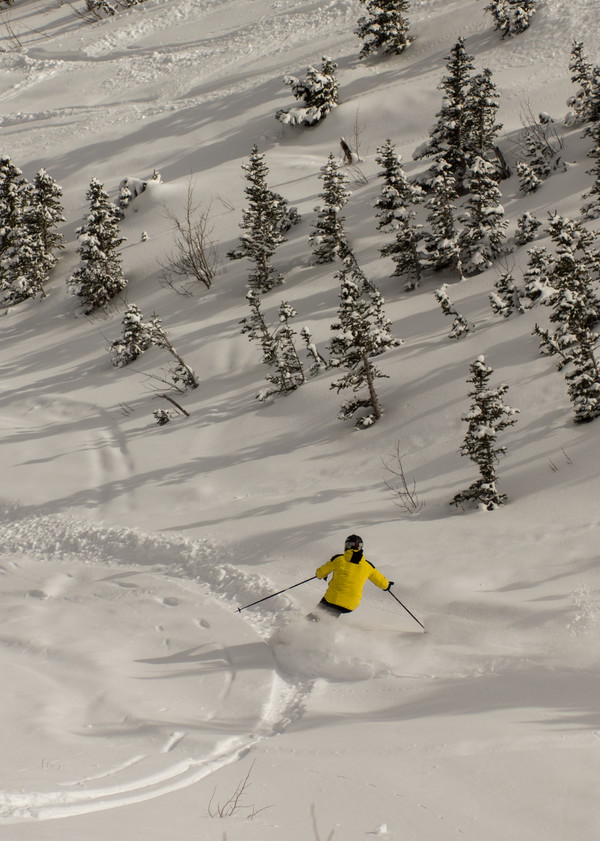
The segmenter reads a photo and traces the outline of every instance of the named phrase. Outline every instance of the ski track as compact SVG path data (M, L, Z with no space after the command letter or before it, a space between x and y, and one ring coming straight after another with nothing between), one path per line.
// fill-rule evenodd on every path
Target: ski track
M203 662L210 692L201 694L202 705L191 731L184 721L179 727L168 721L145 722L143 707L136 718L110 724L120 710L127 710L127 696L110 698L112 670L118 675L119 662L110 662L90 665L85 648L80 653L76 642L65 644L60 618L68 615L56 600L67 600L74 609L94 610L94 599L115 616L115 633L119 634L118 621L150 597L166 610L165 624L153 624L167 656L137 661L157 670L163 662L183 671L186 651L174 656L166 625L169 614L177 618L178 607L198 596L198 586L209 600L225 602L231 611L233 598L255 598L265 592L260 577L252 578L222 562L222 552L210 542L152 537L127 529L118 530L86 525L71 517L35 515L21 518L16 510L0 514L0 574L8 581L16 576L28 605L15 601L14 589L5 588L3 599L14 624L14 636L0 639L0 649L9 655L9 666L28 671L30 679L47 684L42 700L35 701L36 729L46 714L54 732L45 732L45 738L62 736L62 713L68 711L65 721L81 720L79 737L85 739L86 727L93 739L114 740L113 763L99 771L69 778L45 791L28 788L0 791L0 824L56 819L142 802L192 785L245 755L254 745L284 731L289 724L301 717L314 680L285 678L276 671L276 659L269 668L270 682L263 678L258 690L253 672L229 653L236 636L223 646L216 640L207 647L199 643L198 671L202 680ZM248 731L231 734L256 708L256 722ZM197 630L207 633L213 624L201 616L191 620ZM212 731L213 748L197 751ZM34 626L24 624L23 615L35 617ZM50 761L46 770L56 770L62 763ZM174 581L183 595L172 596ZM148 704L160 704L150 691ZM163 558L170 557L172 563L165 569ZM27 566L38 557L33 573ZM29 628L33 638L23 644ZM28 589L29 579L38 586Z
M354 20L358 6L355 0L331 0L315 4L309 12L292 12L285 3L272 3L268 9L270 13L257 17L249 7L244 19L228 23L228 0L188 0L171 9L172 15L167 21L159 4L150 2L84 29L81 37L87 40L76 53L62 46L62 35L51 38L42 48L26 45L18 55L9 52L0 54L0 68L4 71L6 88L0 92L0 102L11 102L32 89L62 76L64 85L69 85L69 76L75 74L81 79L87 76L109 96L114 92L115 100L92 106L81 103L68 108L48 109L42 112L8 111L0 115L0 126L8 128L30 123L27 139L20 136L19 141L35 149L36 123L40 123L48 141L48 121L73 117L67 133L72 137L170 112L180 111L246 91L272 78L268 70L270 58L280 62L281 54L303 45L311 56L322 32L337 27L345 38L348 23ZM181 26L184 40L186 20L208 15L223 18L222 32L208 39L166 46L140 43L158 38L164 29L174 30L174 18ZM210 90L196 90L211 81ZM55 133L58 140L64 130L58 127Z

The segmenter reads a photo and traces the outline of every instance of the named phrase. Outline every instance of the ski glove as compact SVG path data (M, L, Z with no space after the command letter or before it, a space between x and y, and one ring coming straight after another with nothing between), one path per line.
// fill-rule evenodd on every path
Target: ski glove
M386 591L389 591L391 587L392 586L393 586L395 582L393 581L389 581L387 586Z

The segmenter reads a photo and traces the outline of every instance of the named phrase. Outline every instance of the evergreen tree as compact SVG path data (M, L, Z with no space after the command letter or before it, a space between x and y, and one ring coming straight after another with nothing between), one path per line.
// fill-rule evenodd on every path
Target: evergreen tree
M541 227L542 223L529 211L525 211L517 220L517 229L515 235L515 243L520 246L527 244L532 241L535 237L537 230Z
M549 231L556 248L551 277L552 291L542 302L553 309L549 321L554 328L546 329L536 325L534 333L540 337L540 351L545 355L558 356L557 370L565 369L569 395L575 410L575 422L580 423L593 420L600 415L600 372L596 356L598 345L598 335L594 330L600 319L600 299L594 290L594 285L600 272L600 258L594 246L598 234L589 232L578 223L555 214L550 218Z
M470 81L467 96L468 122L469 139L468 144L470 154L486 158L494 152L498 135L503 125L496 122L499 95L492 78L492 71L487 67L482 72L472 77Z
M174 386L179 390L184 391L188 388L194 389L198 387L200 383L196 374L192 368L183 358L173 345L165 329L162 327L161 320L157 314L154 312L148 325L152 344L157 347L165 350L172 356L174 361L168 371L169 375Z
M366 8L367 15L360 18L355 33L364 41L360 53L361 59L372 53L400 54L408 47L412 40L409 34L409 24L406 18L406 13L409 8L409 0L359 0Z
M129 304L126 309L122 321L122 336L111 343L109 350L112 356L112 364L116 367L124 367L136 359L152 345L153 323L145 323L141 312L135 304Z
M300 334L306 346L307 353L310 361L309 374L314 376L329 367L329 363L318 350L316 345L313 341L312 335L309 329L306 326L301 329Z
M367 410L357 421L356 426L361 429L370 426L381 417L382 410L375 387L376 380L385 376L372 360L387 350L400 345L401 341L393 338L390 332L391 322L385 317L384 302L378 289L370 283L358 265L354 256L346 245L342 251L343 267L336 276L340 283L340 305L338 311L338 320L330 327L335 334L329 344L332 366L344 368L348 371L330 386L338 391L349 389L356 395L342 404L338 418L349 419L360 410Z
M568 106L573 110L569 122L590 123L596 124L600 118L600 66L591 64L584 52L583 42L574 41L572 45L571 56L569 67L572 83L577 86L576 93L566 101Z
M66 219L63 214L62 190L49 173L43 168L37 172L33 182L33 191L31 195L31 203L27 215L28 226L40 236L45 255L51 262L50 268L55 264L56 260L53 254L55 250L64 248L64 238L55 228Z
M294 337L296 333L290 322L297 316L296 310L286 301L281 301L278 314L279 324L273 333L277 346L277 366L283 391L287 393L294 390L306 381L304 370L295 345Z
M429 212L427 218L430 229L426 236L426 250L428 254L428 263L436 272L448 267L456 269L462 278L463 272L458 242L459 234L455 219L456 201L455 181L451 174L449 165L442 158L432 166L433 176L429 183L432 193L425 206Z
M438 162L443 159L448 165L450 173L454 178L457 192L463 193L463 182L471 159L471 137L472 115L469 105L469 94L472 83L471 72L474 68L473 57L466 52L463 38L459 38L450 55L445 57L447 73L438 87L443 91L443 102L441 110L436 114L437 122L430 132L429 142L415 152L416 159L432 157Z
M522 299L523 295L517 287L513 276L511 272L507 271L502 274L494 284L496 291L489 296L491 307L493 311L497 314L507 318L515 311L523 314L524 310L522 303Z
M589 201L581 207L581 214L585 219L590 220L600 218L600 121L594 126L593 133L595 144L589 155L594 159L595 163L591 170L587 173L593 176L594 180L593 184L590 190L582 195L584 199L589 199Z
M379 148L375 161L384 168L378 173L384 181L380 197L375 202L379 229L391 229L395 234L394 240L380 249L382 256L391 256L396 265L394 276L406 277L405 290L413 289L419 286L423 271L423 259L418 245L424 237L422 226L415 222L416 214L412 207L423 201L423 191L421 187L410 183L405 175L400 155L396 153L394 146L388 138L385 145Z
M323 205L315 208L318 215L313 225L314 230L309 237L317 263L332 262L345 242L344 219L340 212L342 207L346 204L351 193L346 189L348 179L346 174L339 166L333 154L329 153L327 162L321 169L320 177L323 182L323 191L318 195L323 201Z
M279 324L272 332L262 311L261 298L251 289L246 296L251 311L250 315L241 320L242 330L250 339L260 344L262 352L262 362L270 368L271 372L265 377L272 387L261 390L257 396L261 401L273 394L280 393L286 394L294 390L305 381L304 371L298 356L293 339L295 334L289 322L297 313L287 302L282 302L279 309Z
M463 316L457 311L453 302L450 298L447 289L447 284L443 284L439 289L434 291L434 295L436 299L440 304L444 315L452 317L453 321L452 327L448 337L457 340L474 329L473 325Z
M253 262L255 267L248 279L250 288L259 292L266 292L283 282L284 278L271 264L271 259L277 248L286 241L283 230L299 220L297 212L290 219L290 210L285 199L267 187L268 168L265 162L265 155L258 152L258 147L253 145L249 163L242 165L248 185L245 190L249 205L242 212L242 222L239 227L245 232L240 238L240 245L226 256L232 260L247 258Z
M494 21L495 29L500 31L503 38L515 34L519 34L527 30L531 24L531 20L537 9L537 0L492 0L490 4L485 7L485 11L489 11Z
M333 108L337 107L339 96L338 82L335 73L337 64L324 55L320 69L309 66L303 79L288 75L284 77L284 83L290 87L295 98L304 102L305 106L279 110L276 114L276 118L285 125L296 125L303 124L311 127L328 115Z
M529 257L527 268L524 274L525 288L525 295L532 304L537 303L543 303L554 291L551 284L551 279L553 268L554 260L553 256L549 254L546 248L534 247L528 251Z
M8 247L7 240L10 230L20 224L24 201L24 194L28 187L27 182L19 168L15 166L9 156L3 155L0 158L0 258Z
M519 187L522 192L528 194L535 192L542 183L543 179L539 177L530 165L526 162L522 161L518 161L516 167L519 180Z
M473 400L470 410L462 419L469 426L463 443L459 451L461 455L469 457L479 468L480 478L467 489L456 494L451 503L457 506L472 503L484 510L493 510L504 503L507 496L498 492L497 485L496 465L500 456L505 454L506 448L497 444L497 437L499 433L516 422L515 415L520 411L503 404L503 398L509 387L505 383L493 389L488 382L494 370L486 364L484 356L480 356L470 366L471 378L466 381L473 384L473 390L468 394Z
M406 176L403 165L401 155L397 152L394 144L388 138L384 145L378 148L375 160L382 168L377 175L383 180L383 184L380 195L374 204L379 230L396 230L399 220L403 219L407 205L418 204L423 200L424 194L422 187L409 181Z
M84 225L76 230L80 244L78 250L82 262L69 281L69 285L74 294L82 298L84 314L89 314L105 306L109 301L126 287L127 282L122 273L121 258L116 248L125 240L120 236L118 226L120 215L118 208L111 202L101 183L95 178L91 181L86 197L90 204L90 212Z
M477 274L491 267L493 261L501 254L506 235L507 222L503 206L499 203L502 197L494 176L494 168L481 157L476 157L470 172L469 187L469 196L465 206L466 211L460 219L464 226L459 237L459 246L461 250L461 262L467 275Z

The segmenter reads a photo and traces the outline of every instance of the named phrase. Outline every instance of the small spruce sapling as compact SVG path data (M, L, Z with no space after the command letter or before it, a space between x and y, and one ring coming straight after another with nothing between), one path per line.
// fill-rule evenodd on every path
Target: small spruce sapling
M504 404L503 399L509 387L505 384L492 388L488 382L494 370L487 365L482 354L470 366L471 377L466 381L473 384L473 390L468 394L473 400L470 410L462 419L468 426L467 433L459 451L462 456L468 456L479 468L480 477L467 489L456 494L450 503L460 507L469 504L475 504L482 510L494 510L505 502L508 497L498 491L497 484L496 466L500 456L505 454L506 450L505 446L498 446L497 439L498 434L508 427L516 423L516 415L520 411Z
M122 336L111 343L109 350L112 356L112 363L114 367L124 367L136 359L152 345L153 323L144 323L142 313L135 304L129 304L126 309L122 321Z
M304 106L287 109L282 109L276 112L276 118L285 125L300 125L313 126L329 114L338 105L339 95L338 84L335 73L337 64L328 57L323 56L320 70L310 65L303 80L289 75L284 77L284 83L290 87L295 98L304 102Z
M492 310L497 314L507 318L515 312L523 314L524 308L522 303L523 297L523 293L518 289L511 271L507 271L502 273L494 285L496 291L490 294L489 298Z
M515 234L515 241L517 245L522 246L529 243L535 239L536 234L542 223L530 211L526 211L517 219L517 228Z
M474 325L458 312L453 302L450 298L447 289L447 284L444 283L440 288L434 291L434 295L441 307L443 314L453 318L452 328L447 337L457 340L474 329Z

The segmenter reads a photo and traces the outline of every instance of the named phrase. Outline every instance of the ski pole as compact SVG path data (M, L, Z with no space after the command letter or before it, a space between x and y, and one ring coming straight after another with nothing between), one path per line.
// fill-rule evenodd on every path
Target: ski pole
M420 621L414 615L397 597L389 588L386 592L389 592L393 597L404 609L421 627L426 634L426 629Z
M237 612L241 612L243 610L258 604L276 596L287 591L306 583L311 580L316 579L316 575L311 577L297 583L289 587L283 589L256 601L246 605L237 609Z

